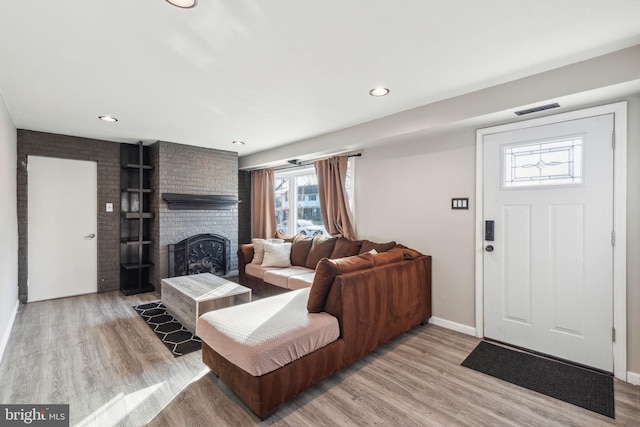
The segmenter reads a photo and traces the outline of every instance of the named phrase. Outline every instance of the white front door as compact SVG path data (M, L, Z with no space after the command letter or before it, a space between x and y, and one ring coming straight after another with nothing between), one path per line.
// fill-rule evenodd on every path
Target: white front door
M613 114L598 116L492 134L484 136L484 221L494 221L494 237L485 235L484 270L484 332L486 337L611 372L613 368L612 326L613 264L612 232L613 228Z
M97 162L28 156L28 301L31 302L97 292Z

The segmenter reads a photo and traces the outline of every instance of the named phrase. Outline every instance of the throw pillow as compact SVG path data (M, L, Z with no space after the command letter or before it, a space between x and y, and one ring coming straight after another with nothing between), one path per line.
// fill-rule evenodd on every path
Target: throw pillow
M335 243L337 239L332 237L327 238L320 235L316 235L313 239L312 245L306 260L305 267L312 269L315 269L319 261L323 258L329 258L334 248Z
M281 231L276 231L275 236L277 238L282 239L286 242L293 242L293 240L295 236L290 236L280 232Z
M331 259L341 258L344 257L358 255L360 251L362 245L362 241L358 240L350 240L343 237L339 237L336 242L333 251L330 256Z
M254 256L251 262L251 264L258 264L258 265L262 264L264 251L264 247L265 239L260 239L254 238L253 237L252 242L254 246Z
M264 242L264 252L263 261L261 265L263 267L291 267L290 255L292 243L274 243Z
M398 248L402 249L405 261L406 260L411 260L423 255L423 254L413 249L411 249L401 244L397 244L396 248Z
M421 253L415 250L408 248L402 248L403 254L405 260L411 260L423 255Z
M368 252L372 249L374 249L378 252L384 252L393 248L397 245L395 241L384 243L378 243L367 240L363 240L362 246L360 250L360 254Z
M405 260L403 250L400 248L394 248L387 251L378 253L373 255L374 265L377 266L393 263Z
M293 241L291 252L291 261L292 265L297 266L306 266L306 261L312 245L313 241L313 237L299 234L299 235L294 236Z
M341 258L332 260L327 258L321 259L317 266L316 271L307 302L307 310L311 313L323 312L327 299L328 295L334 280L335 276L352 271L374 267L373 257L370 253L354 256Z

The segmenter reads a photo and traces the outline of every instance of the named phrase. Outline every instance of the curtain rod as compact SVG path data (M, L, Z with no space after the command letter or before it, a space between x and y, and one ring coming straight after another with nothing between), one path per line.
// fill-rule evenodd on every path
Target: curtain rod
M290 164L271 168L271 169L275 171L289 169L311 165L312 165L314 161L326 159L331 157L340 156L338 155L331 155L333 156L319 158L302 162L296 159L294 159L287 161ZM347 157L361 157L363 153L359 152L358 153L348 154Z

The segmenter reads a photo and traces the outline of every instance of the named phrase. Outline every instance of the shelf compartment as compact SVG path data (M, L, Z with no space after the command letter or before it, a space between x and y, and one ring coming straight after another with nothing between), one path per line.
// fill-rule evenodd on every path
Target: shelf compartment
M121 278L120 291L125 295L131 295L140 293L151 292L155 290L155 288L149 281L149 268L147 267L140 269L134 268L130 269L126 269L121 265Z
M152 240L142 240L134 239L136 240L127 239L123 239L122 241L121 239L121 244L129 246L143 245L147 245L152 244Z
M146 188L142 189L138 188L123 188L122 191L125 192L134 193L138 193L142 192L143 193L150 193L154 192L150 189Z
M154 218L154 214L149 212L122 212L122 217L125 219L152 219Z
M134 169L136 170L141 168L145 170L153 170L153 168L152 166L143 164L143 165L131 163L130 163L122 165L122 167L125 169Z
M155 287L151 284L149 284L146 286L140 287L136 284L132 284L130 288L125 285L121 285L121 292L126 296L127 296L155 291Z
M135 270L147 268L154 266L155 265L151 262L147 262L143 263L133 263L121 264L121 267L125 270Z

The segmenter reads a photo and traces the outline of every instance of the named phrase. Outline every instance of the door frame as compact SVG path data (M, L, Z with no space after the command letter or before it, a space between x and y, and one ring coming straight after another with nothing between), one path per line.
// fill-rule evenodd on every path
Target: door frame
M561 122L608 114L614 114L615 150L614 155L614 192L613 197L615 245L613 252L613 325L616 331L613 346L614 377L627 382L627 334L626 293L627 289L626 276L626 202L627 178L627 101L548 116L480 129L476 130L476 210L475 263L476 303L476 337L484 338L484 267L483 263L484 249L483 222L484 184L483 180L484 160L484 137L488 135Z

